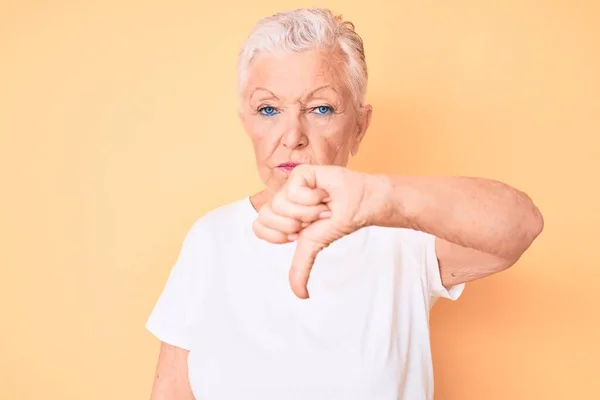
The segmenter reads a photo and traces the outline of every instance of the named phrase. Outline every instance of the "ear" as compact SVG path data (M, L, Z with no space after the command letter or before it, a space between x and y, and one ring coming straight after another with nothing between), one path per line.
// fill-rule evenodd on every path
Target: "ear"
M237 115L240 121L244 120L243 119L243 105L239 101L237 108Z
M246 124L247 120L246 117L246 113L243 107L245 106L241 103L239 103L237 111L238 120L244 129L248 128L247 127Z
M366 105L361 108L357 129L356 135L353 142L351 150L351 154L354 158L356 156L361 143L370 125L372 114L372 105Z

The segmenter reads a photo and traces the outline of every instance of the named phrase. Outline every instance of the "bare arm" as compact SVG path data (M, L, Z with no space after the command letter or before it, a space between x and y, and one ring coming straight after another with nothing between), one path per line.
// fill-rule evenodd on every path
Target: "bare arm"
M436 248L443 285L447 287L485 277L508 268L514 264L542 231L544 223L541 213L526 194L504 183L488 179L463 177L404 177L379 175L374 186L375 197L371 200L373 212L371 225L405 227L429 233L436 236Z
M162 342L161 344L158 363L155 376L151 396L151 400L194 400L189 382L187 365L188 351Z

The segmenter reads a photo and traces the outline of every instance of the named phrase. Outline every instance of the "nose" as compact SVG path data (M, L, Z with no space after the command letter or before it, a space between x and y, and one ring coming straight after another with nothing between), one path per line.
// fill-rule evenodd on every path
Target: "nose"
M303 128L300 120L297 116L293 116L285 128L284 127L285 131L282 138L282 144L286 147L290 149L300 149L308 145L308 137L305 132Z

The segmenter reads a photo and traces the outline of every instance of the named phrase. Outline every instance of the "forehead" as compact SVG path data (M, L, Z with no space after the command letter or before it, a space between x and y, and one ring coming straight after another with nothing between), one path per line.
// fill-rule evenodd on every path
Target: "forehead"
M317 87L331 85L342 96L348 95L344 82L343 66L340 57L331 52L320 50L313 50L297 53L284 52L278 53L263 53L258 55L249 66L246 85L246 95L250 95L258 87L268 89L278 96L282 96L289 99L299 97Z

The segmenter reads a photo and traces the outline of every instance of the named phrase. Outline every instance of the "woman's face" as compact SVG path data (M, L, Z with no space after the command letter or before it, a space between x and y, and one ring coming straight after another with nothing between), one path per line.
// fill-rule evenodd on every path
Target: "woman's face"
M299 53L259 54L249 68L240 111L242 122L253 143L259 173L268 190L275 191L284 183L295 165L304 164L347 166L350 153L355 155L370 121L371 111L370 105L357 110L350 92L344 83L343 68L339 57L329 52L316 50Z

